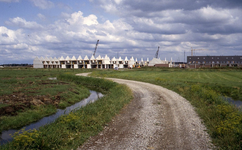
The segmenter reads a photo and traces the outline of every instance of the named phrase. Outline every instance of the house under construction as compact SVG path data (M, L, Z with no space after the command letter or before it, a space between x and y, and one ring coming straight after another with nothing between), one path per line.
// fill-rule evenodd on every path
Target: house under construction
M120 58L122 57L117 58L113 57L111 60L107 55L105 57L101 57L100 54L96 59L93 54L90 59L86 56L83 59L80 55L77 59L74 55L71 59L68 55L65 59L63 56L59 58L52 58L44 57L46 58L41 57L41 58L36 57L33 62L33 67L36 68L74 68L72 69L85 68L89 69L96 68L102 69L119 68L131 68L137 66L148 66L149 62L149 59L146 60L148 61L143 61L143 57L139 62L136 57L136 59L135 60L132 56L129 60L126 56L125 59Z

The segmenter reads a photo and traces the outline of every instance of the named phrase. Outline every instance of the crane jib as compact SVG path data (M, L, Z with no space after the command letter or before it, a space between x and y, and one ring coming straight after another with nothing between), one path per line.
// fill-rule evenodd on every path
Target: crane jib
M99 41L98 39L97 41L93 55L95 58L95 55Z

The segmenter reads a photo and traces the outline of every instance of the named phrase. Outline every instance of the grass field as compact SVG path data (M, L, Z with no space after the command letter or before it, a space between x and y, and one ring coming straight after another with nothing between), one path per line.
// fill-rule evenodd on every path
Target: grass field
M227 69L215 70L210 69L200 70L190 70L172 69L150 68L145 68L141 69L137 69L130 71L131 70L119 71L113 71L113 70L93 72L93 76L112 77L135 80L143 81L166 86L167 87L185 86L189 85L198 84L204 86L208 88L212 88L225 96L229 96L237 100L242 100L242 70L231 69L231 70Z
M0 147L0 149L8 150L11 149L18 149L22 150L29 149L47 149L45 150L54 149L76 149L80 145L84 143L89 137L95 135L100 132L107 123L110 122L113 117L133 98L131 90L124 85L120 85L111 81L101 79L75 76L67 72L58 77L65 82L71 82L75 83L79 85L84 85L91 89L95 89L101 91L106 94L101 99L67 115L64 115L56 120L55 122L48 125L42 127L38 130L33 130L22 134L18 134L18 133L14 135L14 141Z
M151 68L140 68L142 69L124 70L115 71L113 70L101 70L93 72L91 76L121 78L125 79L136 80L140 81L147 82L165 87L174 91L178 93L190 101L191 104L195 107L197 112L204 122L212 139L214 144L216 145L218 149L242 149L242 114L241 110L231 105L223 100L220 96L227 96L231 97L236 100L242 100L242 70L236 69L194 69L192 70Z
M89 90L82 86L75 84L72 82L57 80L53 80L63 73L74 73L74 70L67 70L27 69L0 69L0 132L4 130L13 128L17 128L38 120L43 117L52 114L56 112L57 108L64 108L88 96L89 94Z
M242 115L241 111L223 100L221 96L228 96L238 100L242 100L242 70L232 69L202 69L192 70L172 69L150 68L140 68L142 69L122 70L85 70L84 71L93 72L91 76L106 77L111 77L142 81L162 86L172 90L178 93L190 101L206 126L211 137L217 149L242 149ZM71 88L80 87L76 85L82 85L90 89L94 89L103 92L106 96L100 100L68 115L62 117L52 124L42 127L38 131L26 132L14 135L14 141L4 146L0 147L0 149L70 149L75 148L91 136L100 132L105 124L110 121L112 117L118 113L120 109L132 99L132 94L130 90L125 87L112 82L101 79L74 76L74 74L82 72L83 70L30 70L34 75L34 71L39 72L35 74L44 76L40 79L55 83L58 81L48 81L48 77L56 77L57 75L60 82L69 83L61 85L72 85ZM1 81L2 83L6 80L14 79L19 81L18 77L9 77L5 75ZM12 89L20 83L14 81L15 86L11 86L6 83L4 88ZM22 80L26 76L27 70L23 75ZM23 92L29 89L23 87ZM29 83L29 81L23 81L21 82ZM36 84L42 82L34 81ZM6 107L5 103L1 106ZM34 94L28 94L33 97ZM14 70L9 70L14 72Z

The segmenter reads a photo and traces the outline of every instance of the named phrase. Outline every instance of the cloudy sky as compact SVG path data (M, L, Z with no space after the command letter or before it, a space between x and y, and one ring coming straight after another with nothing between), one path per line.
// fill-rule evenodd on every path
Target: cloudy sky
M100 40L97 50L96 56L108 54L109 57L125 56L139 58L153 58L159 46L160 48L159 57L162 59L172 59L175 61L184 61L184 51L186 56L191 55L191 47L195 49L204 49L195 51L195 55L242 55L242 0L147 0L0 0L0 64L11 63L32 63L36 56L41 57L80 56L84 57L86 55L90 58L94 51L97 40Z

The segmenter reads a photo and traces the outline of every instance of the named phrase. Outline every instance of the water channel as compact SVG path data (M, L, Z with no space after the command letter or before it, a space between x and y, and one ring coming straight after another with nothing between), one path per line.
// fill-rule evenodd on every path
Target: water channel
M78 108L86 106L88 103L92 103L102 97L103 97L103 94L95 91L90 91L90 93L91 93L89 97L79 102L74 104L74 105L67 107L66 108L62 110L63 109L57 109L57 111L55 114L45 117L38 121L30 124L19 129L12 129L3 131L0 135L0 145L2 145L8 142L13 140L12 135L16 132L24 128L26 130L30 130L37 129L40 127L53 122L59 117L64 114L68 114L72 111L73 111Z
M242 108L242 101L238 100L234 100L230 97L222 97L222 98L231 104L236 106L238 108Z

